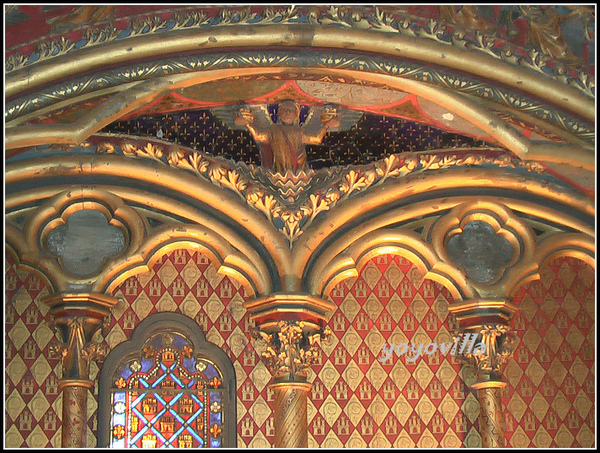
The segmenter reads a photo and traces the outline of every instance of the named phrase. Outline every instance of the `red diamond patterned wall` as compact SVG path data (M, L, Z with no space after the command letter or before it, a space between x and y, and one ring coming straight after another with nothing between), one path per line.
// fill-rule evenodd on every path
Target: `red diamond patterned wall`
M446 308L453 302L449 293L438 284L422 278L417 269L401 257L384 255L370 260L357 277L341 282L329 296L337 305L328 324L334 335L322 345L322 353L309 378L313 384L308 408L309 447L479 447L481 442L478 432L478 401L469 386L474 380L473 368L460 365L451 354L424 355L411 363L406 356L393 355L386 363L378 361L383 343L441 343L450 341L455 325ZM504 370L509 384L503 393L507 443L513 447L588 447L594 445L595 340L594 271L577 259L561 258L544 267L542 280L521 288L513 301L522 309L511 322L520 337L515 353ZM265 447L273 444L273 396L268 387L270 376L250 339L249 330L253 327L242 304L247 295L238 283L217 273L214 265L200 254L179 249L160 258L149 272L129 278L112 294L121 300L112 313L109 332L104 340L111 348L129 338L138 322L151 314L166 311L180 312L196 320L209 340L223 348L235 364L238 383L238 446ZM61 374L58 358L51 355L49 345L56 339L48 324L50 320L39 299L48 293L48 286L32 273L18 271L9 257L6 262L6 433L6 447L59 447L61 407L57 384ZM97 398L97 385L88 403L88 446L95 446Z

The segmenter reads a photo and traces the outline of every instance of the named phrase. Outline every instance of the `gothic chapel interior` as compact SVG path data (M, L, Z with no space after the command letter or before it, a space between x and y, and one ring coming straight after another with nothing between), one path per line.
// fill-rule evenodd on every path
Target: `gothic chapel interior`
M5 427L4 448L377 447L381 448L596 447L595 200L595 5L89 5L5 5Z

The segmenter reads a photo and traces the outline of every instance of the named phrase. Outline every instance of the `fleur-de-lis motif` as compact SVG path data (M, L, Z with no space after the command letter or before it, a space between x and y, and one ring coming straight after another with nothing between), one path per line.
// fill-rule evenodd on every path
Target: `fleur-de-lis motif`
M184 357L191 358L193 354L193 348L187 345L184 345L182 348L182 354Z
M113 435L115 438L119 440L123 438L125 433L125 431L124 426L120 425L116 425L113 430Z
M216 376L212 378L212 380L208 384L214 388L219 388L222 384L222 383Z
M115 382L115 386L120 389L125 388L126 384L125 378L121 377L116 381Z
M155 352L155 350L153 346L145 346L147 347L143 348L143 354L144 358L150 358L154 356Z
M216 424L215 424L210 428L210 432L213 437L216 438L222 433L222 429Z

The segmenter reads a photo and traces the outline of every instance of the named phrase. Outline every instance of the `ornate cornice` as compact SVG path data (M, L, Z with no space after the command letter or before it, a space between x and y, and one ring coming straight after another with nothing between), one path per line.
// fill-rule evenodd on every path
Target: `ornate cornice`
M86 30L76 42L64 36L38 42L35 52L27 55L11 51L5 63L7 73L81 50L116 41L126 41L135 37L159 35L170 32L211 27L282 25L313 25L374 31L403 36L430 40L443 45L458 47L481 53L506 62L534 70L545 77L552 78L577 89L589 96L594 96L595 84L594 77L584 70L558 58L548 52L544 56L545 47L541 45L537 48L523 49L498 36L487 35L478 30L467 29L463 26L430 19L419 18L399 10L392 14L377 7L343 6L312 6L300 7L284 5L280 7L266 6L259 8L247 6L220 8L198 8L175 11L161 11L161 17L154 15L128 21L125 26L112 24Z

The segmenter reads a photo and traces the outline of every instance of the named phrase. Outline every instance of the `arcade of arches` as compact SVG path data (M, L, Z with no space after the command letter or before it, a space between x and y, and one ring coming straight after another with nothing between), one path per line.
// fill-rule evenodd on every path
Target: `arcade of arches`
M431 447L595 447L595 163L594 6L451 6L445 5L327 6L5 5L5 448L162 447ZM287 120L289 101L296 118Z

